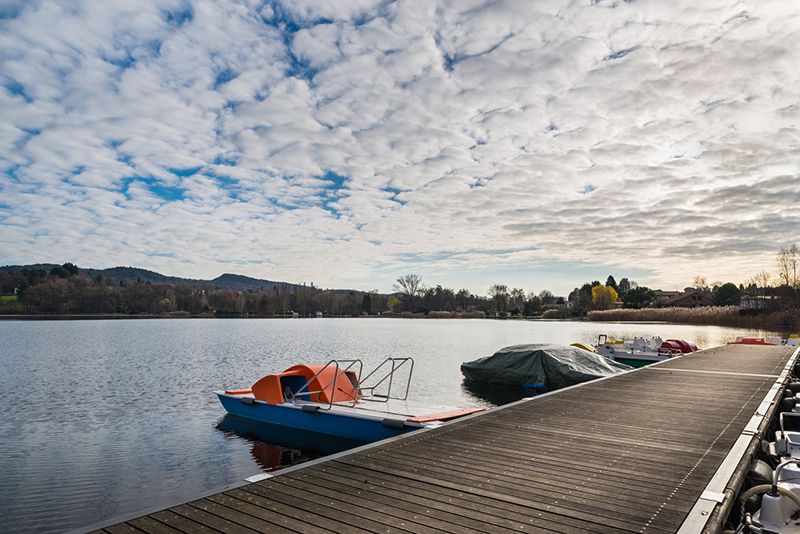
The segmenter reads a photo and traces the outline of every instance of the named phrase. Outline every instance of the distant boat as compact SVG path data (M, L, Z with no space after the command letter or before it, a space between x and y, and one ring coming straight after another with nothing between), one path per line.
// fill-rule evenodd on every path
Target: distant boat
M648 338L636 337L633 341L615 340L609 340L607 335L603 334L599 336L597 345L593 347L582 343L575 343L571 345L582 349L597 353L610 359L635 367L640 367L665 360L679 355L693 352L699 350L693 342L685 340L670 340L664 341L659 337Z
M388 358L361 380L361 360L333 360L325 364L295 365L278 374L268 375L258 380L250 389L215 391L225 409L232 415L256 421L369 442L396 436L400 434L428 427L440 426L442 422L485 410L482 408L456 408L440 406L429 406L408 401L407 397L414 361L410 358ZM392 383L399 369L405 366L403 379L407 378L403 395L392 396Z
M738 337L734 342L730 342L727 344L750 345L758 345L775 346L781 344L780 338L777 339L778 343L768 342L763 338L751 337Z

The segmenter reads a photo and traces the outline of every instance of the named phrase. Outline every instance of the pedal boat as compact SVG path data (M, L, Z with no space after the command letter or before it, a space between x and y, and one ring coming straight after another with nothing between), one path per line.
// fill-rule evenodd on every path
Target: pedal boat
M459 408L428 406L407 401L413 366L412 358L388 358L362 380L361 375L361 360L333 360L325 364L294 365L281 373L264 376L249 389L215 391L225 409L232 415L255 421L369 442L377 441L420 429L441 426L442 422L485 410L482 408ZM405 366L402 376L409 375L402 396L392 396L392 382L398 369Z
M600 335L597 343L594 347L581 343L575 343L571 345L592 352L596 352L610 359L635 367L640 367L669 359L673 357L692 352L697 351L697 347L693 342L685 340L670 340L664 341L659 337L648 339L637 337L631 342L622 340L613 341L608 339L608 335Z

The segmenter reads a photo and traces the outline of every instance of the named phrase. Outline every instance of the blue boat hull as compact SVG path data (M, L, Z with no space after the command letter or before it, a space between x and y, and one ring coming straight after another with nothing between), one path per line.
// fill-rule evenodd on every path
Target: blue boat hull
M421 428L421 424L411 424L398 419L387 418L379 416L369 417L354 417L340 414L333 411L320 410L316 412L307 412L294 405L271 405L258 401L252 404L243 404L241 398L217 393L222 405L230 414L255 421L368 442L372 442L393 437Z

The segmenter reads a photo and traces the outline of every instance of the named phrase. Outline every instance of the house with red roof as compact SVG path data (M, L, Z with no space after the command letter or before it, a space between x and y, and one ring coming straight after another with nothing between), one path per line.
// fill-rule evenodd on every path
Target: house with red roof
M675 293L661 301L658 305L664 307L684 307L689 308L715 305L714 301L706 294L695 288L686 288L684 292L661 292L664 293Z

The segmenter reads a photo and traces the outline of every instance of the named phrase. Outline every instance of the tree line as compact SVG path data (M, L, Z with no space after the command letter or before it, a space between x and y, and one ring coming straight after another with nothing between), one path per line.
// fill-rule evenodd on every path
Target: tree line
M24 268L15 272L0 271L0 284L3 294L16 296L15 307L6 303L3 311L52 314L164 314L178 312L193 314L212 313L220 316L243 315L270 317L296 313L306 316L320 311L330 315L347 316L361 314L366 301L369 307L366 312L385 308L386 298L374 293L331 290L282 284L243 291L216 288L211 282L197 288L186 284L155 284L138 280L132 283L105 278L101 275L93 277L69 263L49 270Z
M657 306L655 291L624 277L618 281L610 274L604 284L596 280L577 287L566 297L555 295L546 289L536 293L500 284L492 285L485 296L472 294L468 289L453 290L439 285L426 287L420 275L413 273L399 277L393 287L394 294L382 295L377 291L331 290L308 286L280 284L241 291L216 288L210 281L199 288L184 284L115 281L99 274L93 277L72 263L66 263L49 270L24 268L14 272L0 271L0 288L4 295L1 312L10 313L81 314L159 314L176 313L271 317L297 314L301 316L341 316L445 313L556 318L585 315L590 311L621 307L635 309ZM718 306L738 305L742 298L751 299L749 308L770 310L800 307L800 251L795 244L782 248L776 258L776 273L761 272L739 285L717 282L710 284L701 275L694 278L694 287L708 296Z

